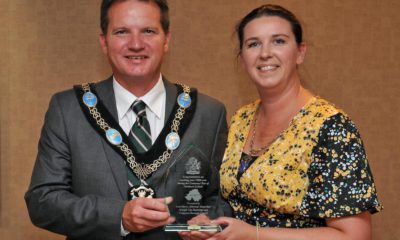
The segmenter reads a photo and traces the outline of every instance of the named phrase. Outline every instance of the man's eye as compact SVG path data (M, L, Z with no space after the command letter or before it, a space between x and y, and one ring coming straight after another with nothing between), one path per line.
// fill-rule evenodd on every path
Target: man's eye
M151 29L145 29L144 32L146 34L154 34L157 32L155 30Z

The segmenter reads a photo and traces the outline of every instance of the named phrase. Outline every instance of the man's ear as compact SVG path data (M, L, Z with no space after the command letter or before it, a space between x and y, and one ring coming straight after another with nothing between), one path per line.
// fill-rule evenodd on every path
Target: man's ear
M171 37L171 32L170 30L167 34L166 32L166 40L164 46L164 52L168 52L169 48L169 45Z
M104 33L100 33L99 36L99 40L103 53L106 54L108 53L107 43L106 36Z

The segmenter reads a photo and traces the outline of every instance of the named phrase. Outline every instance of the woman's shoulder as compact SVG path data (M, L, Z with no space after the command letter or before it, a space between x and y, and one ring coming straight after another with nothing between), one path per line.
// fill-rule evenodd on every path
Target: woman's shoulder
M340 108L331 102L321 97L318 96L317 95L311 105L308 108L308 110L314 112L322 117L328 118L330 117L338 114L343 115L347 117L347 114Z
M353 123L352 120L346 112L331 102L323 98L319 97L315 97L311 104L303 110L303 117L312 120L315 124L324 125L331 123L338 122L344 122Z
M252 115L254 114L254 113L257 109L260 103L260 99L258 99L254 101L245 105L244 105L237 110L234 114L232 118L232 119L236 119L240 118L243 119L247 118Z
M315 133L318 140L317 146L321 145L339 146L343 147L347 145L350 140L358 143L361 147L362 143L360 134L356 125L352 119L344 111L328 101L319 97L314 104L315 112L311 114L312 123L315 124L314 128L319 130Z

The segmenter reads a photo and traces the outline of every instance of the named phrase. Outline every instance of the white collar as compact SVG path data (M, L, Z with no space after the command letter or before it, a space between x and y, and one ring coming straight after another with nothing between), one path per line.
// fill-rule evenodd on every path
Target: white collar
M143 96L138 99L142 100L145 103L149 110L154 113L157 118L160 119L162 115L163 100L162 98L165 94L165 87L162 78L161 73L159 79L154 87ZM127 114L128 110L129 111L132 104L139 97L137 97L126 89L116 81L115 77L113 77L113 87L115 95L119 121Z

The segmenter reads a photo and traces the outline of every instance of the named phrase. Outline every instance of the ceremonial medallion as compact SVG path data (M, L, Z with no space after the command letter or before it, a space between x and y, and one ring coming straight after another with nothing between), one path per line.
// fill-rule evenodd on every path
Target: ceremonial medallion
M175 132L172 132L168 134L165 140L166 147L170 150L172 150L172 151L178 148L180 144L180 139L179 135Z
M106 135L107 139L110 143L114 145L118 145L122 143L122 135L116 130L112 128L111 128L106 131Z
M83 95L83 100L84 104L88 107L95 107L97 103L97 99L96 95L91 92L85 92Z
M111 145L115 146L115 150L124 158L126 165L133 173L137 177L142 180L146 179L171 157L173 151L179 147L180 143L180 138L179 134L183 134L187 125L181 123L190 122L194 112L197 93L193 91L193 101L190 95L191 91L190 87L185 85L180 85L181 88L178 87L178 92L183 94L178 94L175 106L175 113L170 113L175 116L169 120L170 124L170 130L165 125L162 131L170 131L165 139L165 146L160 146L159 150L153 161L141 159L133 149L131 145L124 141L125 137L123 133L119 131L120 127L113 117L96 94L95 88L91 89L91 84L86 83L79 86L74 86L75 91L82 109L86 115L91 117L91 123L94 127L107 141ZM140 196L151 196L155 194L154 190L144 184L131 188L130 193ZM193 108L186 114L187 108ZM137 158L141 160L139 162Z
M182 93L178 96L177 101L180 107L184 108L188 108L191 104L191 98L189 94L184 92L185 93Z
M130 200L141 197L142 198L153 198L154 196L154 190L143 180L141 180L141 183L138 187L137 185L130 188L128 196L129 196L129 200Z

